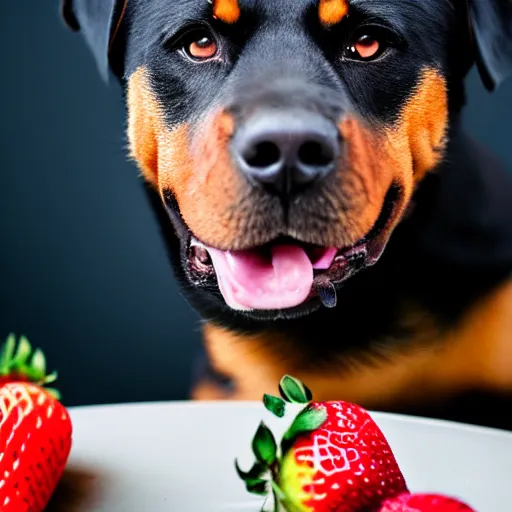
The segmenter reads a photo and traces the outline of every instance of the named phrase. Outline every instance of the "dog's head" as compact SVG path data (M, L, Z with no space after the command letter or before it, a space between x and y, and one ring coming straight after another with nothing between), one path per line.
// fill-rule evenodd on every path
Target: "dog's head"
M335 288L357 272L378 262L416 187L443 159L451 127L463 102L463 78L475 62L488 89L494 89L512 70L512 0L65 0L64 13L69 24L83 32L105 78L111 68L125 86L128 110L128 135L131 152L147 181L158 191L180 238L181 254L179 260L190 287L225 305L255 317L294 315L335 303Z

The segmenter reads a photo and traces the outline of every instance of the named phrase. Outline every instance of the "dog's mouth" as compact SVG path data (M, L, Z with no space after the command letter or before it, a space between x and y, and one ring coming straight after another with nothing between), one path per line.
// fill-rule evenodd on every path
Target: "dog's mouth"
M342 283L359 271L375 264L380 258L386 245L395 211L398 197L398 189L392 187L387 196L379 218L372 230L363 238L351 246L342 248L313 246L290 238L280 238L261 246L241 251L224 251L206 245L193 236L189 239L187 255L188 275L195 285L206 286L216 283L227 305L236 311L266 311L289 310L299 307L313 299L319 299L323 305L329 308L335 307L337 302L337 290Z

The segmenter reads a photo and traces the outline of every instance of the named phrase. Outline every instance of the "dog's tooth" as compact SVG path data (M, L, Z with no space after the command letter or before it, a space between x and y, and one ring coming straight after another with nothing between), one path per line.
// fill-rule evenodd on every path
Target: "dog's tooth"
M193 237L191 237L190 242L190 253L200 264L205 265L209 265L211 262L209 252L204 244Z
M344 257L348 259L360 258L361 257L366 257L368 253L368 249L366 244L365 244L353 248L345 253L344 252Z
M192 237L190 242L190 246L193 247L202 248L206 249L203 243L198 240L194 237Z

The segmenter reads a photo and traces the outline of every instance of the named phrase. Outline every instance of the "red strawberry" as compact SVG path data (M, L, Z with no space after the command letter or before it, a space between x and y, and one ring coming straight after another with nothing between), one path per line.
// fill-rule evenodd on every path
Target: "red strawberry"
M44 355L38 350L33 352L29 343L25 338L21 338L17 348L15 338L11 335L4 346L0 362L0 507L3 512L43 512L62 475L71 449L72 425L67 411L59 401L57 391L42 387L56 379L56 374L46 376L46 367Z
M278 448L273 436L265 425L261 424L253 441L253 451L257 459L254 466L247 474L236 467L249 492L265 495L271 488L275 510L279 510L280 505L293 512L372 512L377 510L385 499L394 498L407 491L407 486L389 445L380 429L365 410L358 406L344 402L312 403L311 392L299 381L286 375L281 381L280 390L284 400L274 397L264 396L265 406L280 418L285 415L285 401L305 405L301 412L296 416Z
M453 498L440 495L430 494L411 494L405 493L394 499L386 500L379 512L476 512L467 505Z

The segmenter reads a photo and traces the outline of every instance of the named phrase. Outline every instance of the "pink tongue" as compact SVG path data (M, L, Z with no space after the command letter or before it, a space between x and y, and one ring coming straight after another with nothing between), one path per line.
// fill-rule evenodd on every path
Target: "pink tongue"
M208 248L216 273L220 289L227 304L232 308L238 310L249 310L253 309L264 310L284 309L296 307L304 302L310 293L313 283L313 264L305 250L301 246L285 245L277 245L271 248L271 258L266 257L257 251L249 251L231 252Z

